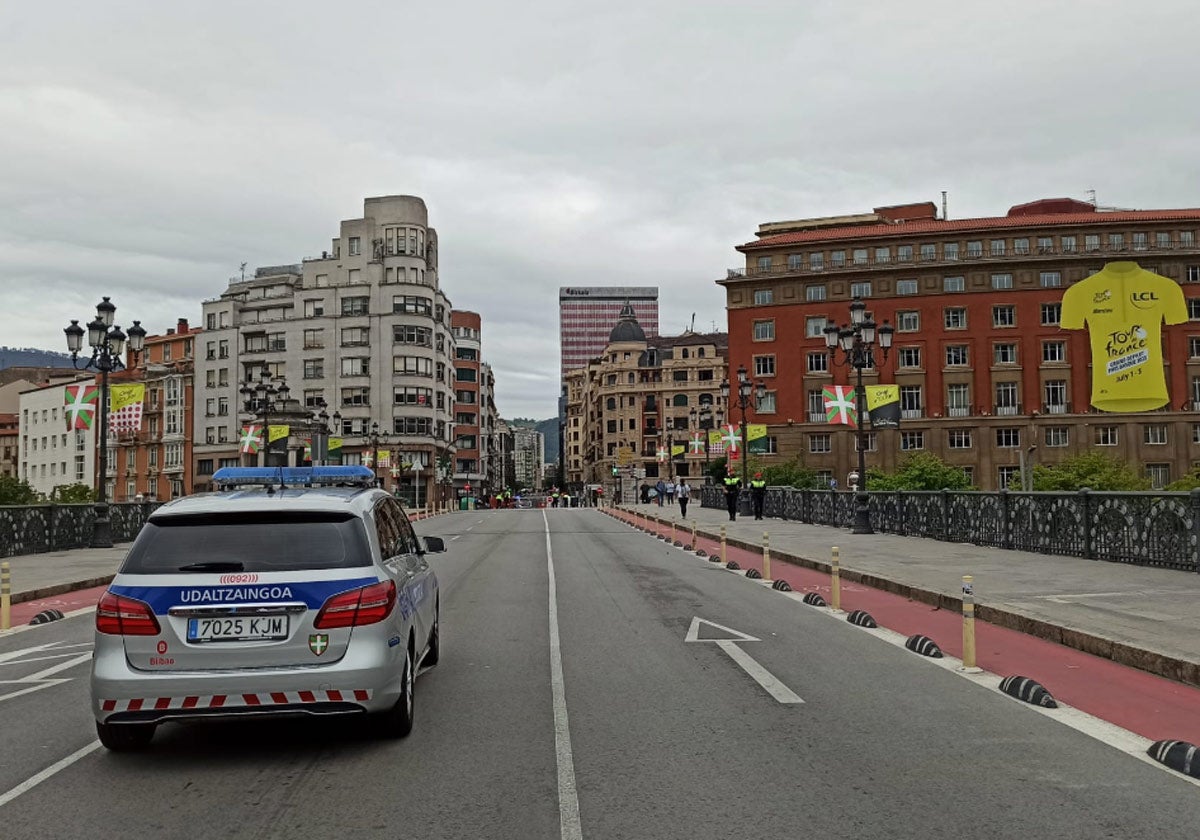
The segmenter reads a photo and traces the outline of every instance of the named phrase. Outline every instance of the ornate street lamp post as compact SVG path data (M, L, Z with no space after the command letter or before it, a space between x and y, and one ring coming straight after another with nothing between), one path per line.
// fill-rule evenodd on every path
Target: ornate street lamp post
M379 452L379 448L381 444L385 446L390 445L391 439L386 431L381 431L377 421L372 421L369 432L364 435L367 445L372 453L372 464L371 468L376 476L376 486L383 487L384 485L378 473Z
M285 412L290 395L290 389L283 377L273 378L270 368L264 364L260 371L258 380L252 379L249 370L247 380L241 383L239 391L244 397L243 411L263 425L263 466L273 466L271 459L270 423L271 415ZM287 455L285 450L283 466L286 466Z
M689 412L689 420L691 428L696 431L704 432L703 441L704 463L704 479L706 483L709 479L708 471L710 465L709 434L713 428L723 425L724 419L724 411L718 408L715 413L715 426L714 422L714 412L711 403L705 403L697 410L694 406Z
M332 433L341 428L341 416L339 411L335 410L331 417L327 411L328 405L322 396L315 404L317 410L315 414L311 445L313 466L324 466L328 458L329 447L328 442Z
M875 367L874 348L877 340L886 361L892 342L894 328L887 322L877 327L874 321L866 318L866 304L856 297L849 306L851 322L841 327L831 324L824 330L831 365L849 365L857 371L855 392L857 413L856 436L858 453L857 484L855 499L855 513L852 534L873 534L870 517L865 456L867 446L865 424L867 414L863 370ZM843 358L839 361L837 352L840 346Z
M730 406L731 413L734 404L741 410L741 451L742 467L741 484L744 489L748 483L748 442L747 411L757 411L757 405L765 398L766 390L765 384L760 380L755 386L750 380L746 368L742 364L737 371L738 386L736 392L731 394L731 387L729 381L722 381L721 390L723 403ZM735 399L734 403L729 402L732 395Z
M87 325L87 336L92 355L81 366L77 361L83 345L84 330L75 319L64 330L73 366L76 370L91 369L101 372L99 403L100 422L98 426L100 474L94 508L93 531L90 545L94 548L107 548L113 545L107 495L108 449L108 409L109 373L126 368L123 358L127 340L130 353L136 358L143 351L146 331L136 319L127 334L114 324L116 308L107 296L96 306L96 318Z

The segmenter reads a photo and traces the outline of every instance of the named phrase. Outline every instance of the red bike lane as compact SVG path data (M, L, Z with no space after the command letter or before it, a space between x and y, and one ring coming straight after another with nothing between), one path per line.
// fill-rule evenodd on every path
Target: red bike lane
M1176 739L1200 745L1200 689L1179 683L1052 642L977 620L975 624L977 665L1000 676L1018 675L1039 681L1057 700L1151 740ZM908 599L902 596L843 580L840 587L843 611L865 610L883 627L906 636L921 634L933 639L946 654L962 658L962 614ZM829 602L831 584L830 575L771 556L772 578L786 580L795 592L818 592ZM736 562L741 569L763 570L762 553L726 545L726 559ZM648 526L652 535L670 535L671 527L636 517L623 511L607 511L625 524ZM710 557L720 555L720 541L698 535L694 549L704 550ZM691 529L676 528L675 539L685 545L691 543Z

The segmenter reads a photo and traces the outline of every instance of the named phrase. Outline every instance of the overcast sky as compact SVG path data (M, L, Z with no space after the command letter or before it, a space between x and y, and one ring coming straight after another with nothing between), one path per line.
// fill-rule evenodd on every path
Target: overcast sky
M714 281L741 261L733 248L765 221L870 210L873 206L948 197L951 217L1002 215L1013 203L1096 190L1099 203L1134 208L1199 206L1196 11L1195 0L1052 2L709 2L693 0L368 3L264 2L43 2L6 9L0 53L0 344L60 349L69 318L90 319L101 293L113 297L121 325L136 317L156 333L183 317L198 321L201 300L219 295L244 260L250 267L299 261L328 247L341 219L361 216L364 196L405 193L423 196L440 239L442 284L456 306L482 313L484 352L496 369L498 402L503 416L552 417L558 388L557 290L560 285L658 285L663 333L725 326L724 295Z

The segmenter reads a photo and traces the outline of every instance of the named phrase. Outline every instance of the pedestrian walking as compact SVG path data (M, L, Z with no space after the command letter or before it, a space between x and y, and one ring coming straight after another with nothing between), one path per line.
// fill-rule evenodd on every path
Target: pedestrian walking
M676 486L673 480L669 479L666 484L667 502L669 506L674 504L676 492Z
M685 478L680 480L676 488L676 495L680 506L682 519L687 517L687 508L690 497L691 489Z
M655 486L656 496L656 500L659 507L663 506L666 493L666 486L663 480L660 477Z
M736 521L737 506L740 489L740 478L735 474L729 474L724 479L727 507L730 522Z
M765 495L766 482L763 480L761 472L756 472L754 477L750 482L751 496L753 507L755 520L762 520Z

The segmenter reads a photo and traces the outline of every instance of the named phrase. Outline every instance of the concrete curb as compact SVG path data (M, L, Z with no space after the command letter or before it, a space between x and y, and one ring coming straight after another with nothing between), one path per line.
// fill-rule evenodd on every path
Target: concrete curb
M47 598L71 592L109 584L115 578L115 574L79 581L50 585L45 587L13 593L12 600L14 604Z
M985 622L1049 641L1184 684L1200 687L1200 663L1140 648L1088 632L1054 624L1007 608L983 604L976 601L976 618ZM902 596L912 600L960 613L963 601L959 597L898 582L872 574L859 572L847 568L844 562L840 566L840 579ZM791 554L772 545L771 559L829 574L831 568L828 562ZM727 545L754 552L761 551L761 546L727 535ZM697 527L697 534L711 540L719 540L719 535ZM655 517L648 517L661 524L670 524Z

